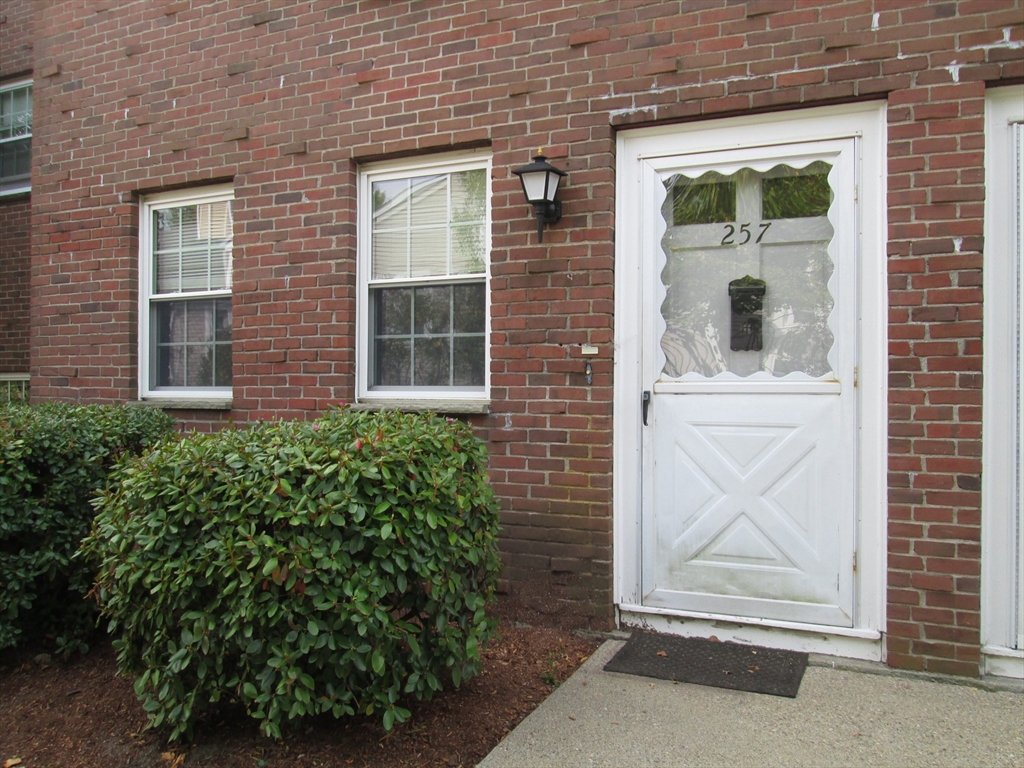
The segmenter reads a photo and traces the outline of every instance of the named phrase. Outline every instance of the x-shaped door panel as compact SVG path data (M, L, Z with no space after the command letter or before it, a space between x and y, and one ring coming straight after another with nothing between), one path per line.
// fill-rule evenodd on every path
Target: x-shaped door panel
M747 396L659 395L655 405L654 520L653 543L659 558L650 572L650 594L666 592L831 606L840 604L838 508L850 500L829 498L843 490L831 484L839 457L835 455L835 441L828 438L839 428L836 396L773 395L767 414L763 395L755 399Z

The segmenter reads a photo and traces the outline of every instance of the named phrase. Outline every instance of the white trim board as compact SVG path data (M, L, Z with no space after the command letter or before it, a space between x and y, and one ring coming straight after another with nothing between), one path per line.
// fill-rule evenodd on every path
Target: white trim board
M1020 484L1021 440L1021 315L1022 285L1021 248L1022 164L1024 148L1015 146L1024 132L1020 127L1024 120L1024 85L989 90L986 96L985 182L986 186L983 279L984 303L983 328L982 563L982 641L986 649L986 667L999 675L1020 666L1011 662L1024 647L1020 634L1022 587L1023 556Z
M985 645L982 649L982 655L984 663L982 674L1019 679L1024 679L1024 651L1011 650L1004 647L990 646Z
M661 633L704 638L714 637L723 642L730 642L870 661L883 661L883 652L880 632L871 630L847 630L825 631L815 626L784 622L738 623L735 619L710 615L680 615L644 607L620 605L617 612L619 626L657 631Z

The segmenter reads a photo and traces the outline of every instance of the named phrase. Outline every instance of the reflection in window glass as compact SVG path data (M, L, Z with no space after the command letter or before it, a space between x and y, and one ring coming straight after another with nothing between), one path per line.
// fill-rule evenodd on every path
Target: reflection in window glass
M782 219L826 216L833 197L827 176L831 166L819 161L801 169L784 166L778 166L771 171L771 175L761 180L763 219Z
M736 184L715 172L709 172L694 180L684 177L676 177L671 187L672 215L672 223L676 226L736 221Z
M374 182L371 186L372 208L372 279L385 279L484 273L485 259L486 172L481 168L444 175L429 175Z

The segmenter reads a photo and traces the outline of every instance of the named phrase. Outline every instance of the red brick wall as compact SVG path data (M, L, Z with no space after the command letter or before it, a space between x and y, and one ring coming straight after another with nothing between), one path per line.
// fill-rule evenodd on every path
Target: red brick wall
M34 5L40 5L32 0L5 0L0 7L0 79L29 73L32 68L33 46L33 23Z
M29 322L30 243L29 239L31 208L26 196L11 198L0 198L0 373L27 373L29 369ZM9 79L23 79L32 69L33 7L31 0L5 0L0 7L0 84Z
M506 578L552 610L574 611L600 626L611 619L611 371L615 128L867 99L888 99L892 373L889 660L897 665L976 675L978 668L980 275L982 216L982 117L985 86L1024 77L1022 2L892 0L871 2L654 2L547 0L461 3L387 2L138 2L128 5L94 1L56 4L40 17L36 51L37 169L33 224L33 359L36 395L97 400L135 398L137 193L232 178L236 193L235 420L305 416L354 393L355 179L359 162L483 144L493 151L492 413L476 420L493 453L492 478L503 500ZM564 219L538 244L513 169L539 145L569 174ZM568 344L599 344L592 387Z
M30 261L29 237L31 210L30 202L25 196L12 200L0 200L0 373L29 373L29 330L30 318L29 307Z

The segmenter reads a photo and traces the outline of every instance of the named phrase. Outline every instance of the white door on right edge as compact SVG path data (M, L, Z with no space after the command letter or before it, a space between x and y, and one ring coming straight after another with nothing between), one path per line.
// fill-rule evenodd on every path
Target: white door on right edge
M686 612L852 627L857 455L857 233L855 225L855 139L842 140L643 159L643 227L655 227L655 249L645 256L644 271L654 300L644 307L644 388L648 393L642 521L642 601L645 606Z
M991 673L1024 676L1024 85L989 90L986 94L986 180L984 256L984 328L982 458L982 619L983 649Z

